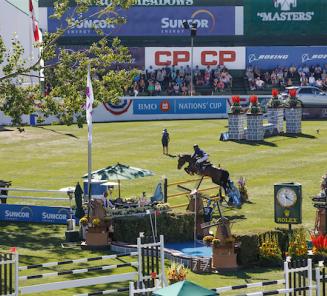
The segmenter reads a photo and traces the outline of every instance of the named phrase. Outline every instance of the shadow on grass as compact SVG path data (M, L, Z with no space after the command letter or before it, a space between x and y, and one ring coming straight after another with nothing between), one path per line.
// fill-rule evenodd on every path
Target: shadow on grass
M0 235L1 239L0 241L1 245L10 247L27 248L33 250L39 250L41 245L43 249L49 249L56 248L59 253L61 249L61 244L64 240L64 236L65 226L42 224L20 223L0 222Z
M4 132L15 131L12 129L8 129L7 127L1 126L0 127L0 132Z
M313 135L307 134L302 134L304 133L298 134L291 134L285 133L280 135L284 137L295 138L302 138L313 139L317 139L317 137Z
M274 143L268 142L264 140L262 141L256 141L240 140L230 140L228 141L234 142L239 144L255 146L263 146L278 147L278 145Z
M79 139L76 135L69 133L63 133L50 128L45 127L41 126L37 126L37 128L43 129L49 131L50 131L57 134L63 135L77 139Z
M219 271L220 276L221 275L233 277L237 277L239 279L244 279L245 281L250 280L251 283L253 278L252 274L254 273L254 272L258 274L263 274L271 271L276 270L276 269L265 267L256 267L252 268L247 268L235 270L227 271L229 270L223 270ZM257 280L265 281L270 279L265 277Z
M226 216L230 222L231 221L237 222L239 221L248 219L244 216L246 215L241 214L243 215L238 215Z

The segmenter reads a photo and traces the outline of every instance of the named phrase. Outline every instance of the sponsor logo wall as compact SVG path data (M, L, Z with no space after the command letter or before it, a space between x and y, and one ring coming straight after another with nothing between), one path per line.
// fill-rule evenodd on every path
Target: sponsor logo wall
M262 69L272 69L278 66L283 67L288 67L294 65L298 67L303 64L310 65L318 65L324 66L327 62L327 46L281 46L279 47L246 47L246 65L256 66Z
M193 62L194 68L199 65L199 68L206 68L207 66L216 67L219 65L224 65L229 69L245 69L245 47L195 47L193 50ZM175 65L177 67L189 65L191 64L191 48L187 47L147 47L145 50L145 66L147 70L150 66L154 69Z
M217 118L227 118L227 112L228 106L227 101L228 97L203 96L185 97L125 97L116 105L109 103L101 105L94 109L93 114L94 122L101 122L139 120L181 119Z
M70 218L70 209L63 207L54 207L36 206L18 205L4 204L0 204L0 221L30 222L39 223L62 224L66 224L68 219Z
M190 31L183 28L183 21L187 20L189 23L194 22L198 25L198 35L204 36L235 35L235 32L243 32L243 28L236 28L235 15L236 8L232 6L208 6L191 7L187 6L179 7L144 7L134 6L127 10L119 9L113 12L109 12L102 16L91 17L80 22L75 18L76 25L64 33L65 36L93 36L97 35L94 28L101 29L106 35L119 36L190 36ZM69 15L74 15L74 8L70 8L63 18L59 20L49 17L55 10L51 7L47 7L47 30L54 33L59 27L67 25L65 18ZM106 18L111 17L115 18L119 16L127 19L127 23L119 25L107 23ZM88 12L84 14L85 17L96 14L101 8L97 7L91 7ZM241 26L238 22L236 26Z
M294 34L301 34L320 35L322 30L326 27L327 21L326 0L248 0L244 0L244 12L245 20L244 24L245 30L245 35L257 36L262 35L266 36L273 35L278 36Z

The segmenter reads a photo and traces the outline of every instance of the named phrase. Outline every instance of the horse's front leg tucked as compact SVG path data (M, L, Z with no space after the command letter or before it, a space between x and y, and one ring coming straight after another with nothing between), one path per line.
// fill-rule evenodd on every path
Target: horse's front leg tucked
M190 170L190 166L188 166L184 168L185 172L190 175L191 175L195 174Z

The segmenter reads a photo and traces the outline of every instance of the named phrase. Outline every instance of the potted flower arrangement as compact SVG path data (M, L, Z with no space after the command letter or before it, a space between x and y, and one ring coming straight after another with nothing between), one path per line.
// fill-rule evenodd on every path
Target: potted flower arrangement
M258 101L258 97L254 95L250 96L250 106L248 112L248 114L259 114L261 113L261 109L260 105Z
M83 240L87 239L86 238L86 234L88 227L88 218L86 216L82 217L79 221L80 225L80 238Z
M208 236L204 236L203 239L203 243L208 246L210 246L212 243L214 239L214 236L210 235L206 235Z
M186 279L187 273L188 273L186 268L182 264L172 263L170 267L168 269L168 278L170 285L179 281L183 281Z
M301 128L302 110L301 103L297 98L296 89L290 89L289 91L289 95L285 105L286 132L289 133L294 134L301 133Z
M232 104L230 109L232 114L240 114L242 111L242 109L240 105L240 97L238 96L232 96Z
M275 133L280 133L283 131L283 127L284 111L282 102L279 97L279 93L277 89L272 89L272 96L270 100L268 101L267 106L268 123L269 123L273 124Z
M282 263L282 253L278 242L278 238L276 234L269 234L271 233L263 235L259 239L259 261L260 265L265 266L280 266Z
M212 267L218 269L226 269L237 268L236 256L235 249L235 241L234 237L230 236L223 239L214 238L212 241Z
M232 100L231 109L230 107L231 112L228 114L229 138L233 140L237 140L244 139L244 130L245 116L242 109L240 105L240 97L238 96L232 96Z
M248 193L246 185L246 181L245 178L241 177L240 178L238 181L238 189L240 193L241 199L241 201L242 203L248 201L249 197L248 198Z
M303 227L298 229L295 229L290 237L287 255L296 260L297 259L302 259L307 258L308 250L306 240L306 233Z
M312 252L314 256L314 258L313 256L314 261L320 261L324 260L327 256L327 235L319 234L321 235L316 235L312 234L311 236L312 248Z
M250 105L247 114L247 123L246 140L251 141L262 141L264 136L263 121L263 114L262 114L260 105L258 101L258 97L254 95L250 97Z

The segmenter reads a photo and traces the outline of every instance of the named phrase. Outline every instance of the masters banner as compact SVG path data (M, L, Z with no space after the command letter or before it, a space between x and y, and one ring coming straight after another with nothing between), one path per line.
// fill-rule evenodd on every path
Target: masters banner
M319 35L323 31L327 24L327 17L326 0L244 0L244 17L245 35L252 36L258 36L263 35L268 36L272 35L277 36L295 34L304 35L302 34Z

